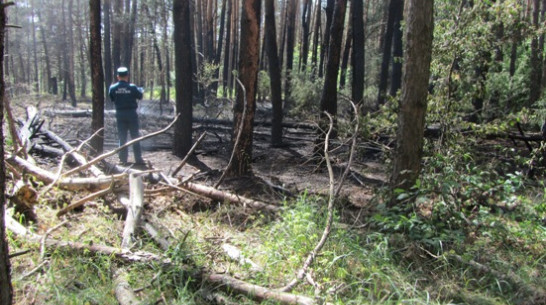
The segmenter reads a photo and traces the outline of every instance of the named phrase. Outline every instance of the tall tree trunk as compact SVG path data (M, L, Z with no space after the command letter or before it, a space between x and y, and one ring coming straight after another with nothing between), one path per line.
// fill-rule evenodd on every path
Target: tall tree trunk
M92 105L93 109L92 116L92 129L93 133L96 132L104 127L104 77L102 65L101 34L101 11L100 0L89 0L90 14L90 62L92 82ZM91 144L97 156L103 153L104 134L103 129L97 136L92 139Z
M218 38L214 63L217 67L215 70L214 77L219 80L220 72L220 64L223 46L223 42L225 34L226 12L226 8L227 0L222 0L222 3L219 24L220 28L218 32ZM219 85L218 81L213 84L213 90L216 94Z
M40 94L40 90L38 72L39 74L38 66L38 62L37 55L38 51L37 48L36 27L34 15L34 10L33 8L31 12L32 26L32 40L33 54L34 76L34 80L33 78L34 85L34 89L37 94Z
M363 101L364 83L365 57L365 45L363 11L363 0L352 0L352 10L353 44L351 60L352 62L352 71L353 75L352 82L352 99L354 103L359 103Z
M242 13L240 27L241 32L240 41L239 78L241 83L237 90L237 96L234 108L234 125L232 142L234 143L233 148L234 152L232 161L226 170L228 175L234 177L238 177L251 174L253 131L253 127L256 104L256 94L259 56L261 5L261 0L248 0L243 2Z
M115 70L122 65L121 58L121 45L122 33L123 21L122 23L123 15L123 0L113 0L113 20L112 43L112 63Z
M13 290L11 282L11 268L9 258L9 252L8 243L6 239L5 223L4 214L5 216L6 198L6 181L5 174L4 151L4 145L0 145L0 305L11 305L13 301ZM4 45L6 18L5 8L9 5L0 0L0 113L4 113L5 86L4 77ZM0 143L4 143L4 134L3 130L4 122L4 118L3 114L0 118Z
M346 80L346 74L348 65L352 42L352 24L350 21L349 24L345 41L345 45L343 49L343 55L341 61L340 74L341 72L340 78L340 82L339 87L344 89ZM349 13L349 17L351 14L353 13ZM351 8L352 10L352 5Z
M400 4L397 8L395 14L393 32L392 68L391 79L390 95L395 97L401 86L402 76L403 42L402 44L403 35L401 26L401 22L403 18L403 6L404 0L400 0Z
M300 63L300 71L306 71L307 65L310 41L310 24L312 8L312 0L304 0L302 11L301 19L302 29L301 43L302 47L301 46Z
M402 5L402 0L391 0L389 6L388 17L384 39L383 44L382 64L381 65L380 75L378 87L378 92L377 105L379 106L385 103L387 86L388 86L388 82L389 66L391 61L392 47L395 23L397 12Z
M294 56L294 51L296 35L295 36L296 26L296 13L299 0L289 0L288 7L287 24L286 47L286 58L285 81L284 93L285 99L285 103L287 107L292 104L291 97L291 88L292 90L291 81L291 76L293 68Z
M324 69L324 61L328 56L327 52L329 49L330 41L331 33L330 35L331 30L332 18L334 12L335 0L327 0L327 5L325 10L326 16L326 22L323 39L321 46L320 56L319 71L319 78L323 77Z
M63 17L64 35L64 50L63 54L64 62L64 73L65 87L66 89L73 107L77 107L77 101L75 92L74 75L74 52L73 29L73 25L74 25L72 16L73 6L73 0L68 0L68 6L67 10L68 18L66 18L65 10L63 5L62 13ZM68 24L65 22L68 21Z
M311 61L313 68L313 76L315 76L317 71L318 56L319 42L320 44L319 38L321 35L320 31L321 27L321 18L322 14L321 4L322 0L318 0L316 5L315 14L315 19L313 35L313 48Z
M231 41L232 13L232 5L231 0L224 0L227 1L227 7L226 30L226 39L224 55L223 74L222 80L223 86L223 96L226 97L228 96L228 86L229 72L230 74L229 68L230 58L232 55L231 51L233 50L231 45Z
M106 107L108 109L113 109L114 106L107 93L107 91L113 82L114 76L112 58L112 51L111 38L112 34L111 19L111 0L104 0L103 12L104 16L104 38L103 36L104 44L104 65L105 85Z
M173 5L174 40L175 44L176 104L176 111L180 116L175 126L173 145L173 154L179 157L184 157L189 151L192 145L192 113L193 109L192 78L193 76L191 58L191 50L192 46L191 41L191 36L192 30L190 22L190 12L189 1L185 0L174 0Z
M406 0L405 13L406 18L405 33L406 50L404 56L404 72L402 88L402 96L398 116L398 124L395 153L393 163L393 169L390 182L392 190L399 189L409 190L415 183L420 174L423 151L423 142L429 78L434 24L433 17L434 0ZM396 199L393 195L390 205L396 204Z
M321 117L319 124L319 136L315 144L314 153L316 156L323 155L323 144L325 140L325 135L324 131L328 130L329 121L326 112L334 118L334 124L336 122L335 118L337 115L337 93L339 69L340 64L342 39L343 37L343 31L346 9L346 0L336 0L333 15L333 19L331 25L330 36L331 36L328 49L328 59L326 67L323 91L322 92L320 103ZM333 130L337 129L335 125Z
M542 50L539 49L539 34L536 32L532 34L532 35L530 61L531 68L529 84L529 95L528 106L532 106L540 98L541 92L541 81L542 71L541 64L542 62L541 57ZM540 0L533 0L534 5L533 8L532 19L533 29L538 32L539 24Z
M281 90L281 74L277 50L276 35L275 13L274 0L266 0L265 5L265 34L266 46L269 63L269 70L271 93L273 112L271 132L272 136L271 141L272 146L278 146L282 144L282 128L283 110Z

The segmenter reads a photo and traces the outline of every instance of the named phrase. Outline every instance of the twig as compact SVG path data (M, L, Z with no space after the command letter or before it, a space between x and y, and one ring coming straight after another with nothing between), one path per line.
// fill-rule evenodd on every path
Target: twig
M169 125L162 129L157 131L140 137L132 140L114 150L108 152L96 157L90 161L86 164L75 168L64 173L63 176L68 176L75 173L86 169L102 160L115 154L121 150L135 143L157 135L165 132L172 127L179 117L178 114L174 119Z
M181 169L186 163L200 143L203 140L207 134L207 133L205 130L191 148L184 158L171 175L172 176L174 177Z
M356 140L358 129L358 108L352 101L351 103L355 112L356 124L354 133L352 137L352 145L348 163L345 171L340 179L337 189L335 187L334 175L329 154L329 139L334 125L334 121L332 117L329 113L325 112L328 117L330 122L328 130L325 137L324 152L324 157L327 166L329 177L329 193L327 222L320 240L313 250L308 256L302 267L298 272L297 276L288 284L280 289L278 290L285 292L291 291L306 275L309 268L324 245L331 231L331 227L333 222L335 200L339 194L343 185L343 183L350 170L351 165L353 158L356 145Z
M109 187L96 192L82 198L58 211L56 215L58 217L65 215L66 213L83 205L90 200L95 199L93 198L101 197L111 192L111 191L114 184L113 182Z
M64 220L64 221L53 227L47 230L43 236L42 236L40 244L41 244L40 249L40 259L42 259L43 260L45 256L45 251L46 241L48 237L49 234L68 223L68 220Z
M290 292L305 276L308 269L315 259L317 255L324 245L331 230L331 225L333 221L333 206L335 199L335 187L334 176L328 151L329 151L329 138L333 129L334 122L332 117L329 113L325 112L328 117L330 122L328 130L325 137L324 152L324 157L326 162L329 175L329 190L328 211L327 222L320 240L313 250L309 254L301 269L298 272L297 276L288 284L280 289L279 290L283 292Z
M10 259L20 256L24 255L31 252L30 248L25 250L19 251L18 252L10 253L8 257Z

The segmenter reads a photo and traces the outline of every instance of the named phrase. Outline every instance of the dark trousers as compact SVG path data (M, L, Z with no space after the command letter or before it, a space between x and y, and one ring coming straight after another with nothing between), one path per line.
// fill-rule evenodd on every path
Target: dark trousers
M138 116L136 110L125 110L123 111L117 111L116 115L117 123L117 128L119 140L119 145L121 146L127 143L127 135L129 131L132 140L139 137L139 123ZM134 154L135 162L138 163L143 163L140 142L137 142L132 145ZM120 162L126 163L128 159L128 149L124 148L119 152L119 156Z

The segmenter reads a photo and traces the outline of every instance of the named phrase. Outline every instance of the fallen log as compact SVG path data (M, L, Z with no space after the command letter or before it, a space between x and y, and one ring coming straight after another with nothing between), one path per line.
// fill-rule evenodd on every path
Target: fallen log
M122 181L127 176L124 174L119 174L117 175L88 178L62 178L57 181L55 185L63 189L75 191L85 190L92 191L103 189L110 186L113 183ZM55 175L17 156L7 157L5 161L15 169L21 172L27 173L46 184L50 184L57 180Z
M130 195L129 199L129 203L126 207L127 213L125 224L122 236L123 237L121 245L122 249L129 249L131 244L134 242L134 236L139 223L143 205L143 184L142 177L132 174L129 177Z
M243 281L224 274L207 274L204 278L207 282L224 286L224 288L241 293L259 300L273 300L285 304L311 305L322 304L314 299L309 297L283 292L252 284Z
M181 188L200 195L219 201L224 202L226 201L234 203L239 203L246 207L247 206L255 209L268 211L271 212L278 212L281 208L277 206L254 200L216 189L212 187L194 183L190 182L187 182L180 185Z
M39 235L31 232L6 213L6 228L13 232L17 236L23 237L32 242L40 243L46 246L64 250L71 250L85 253L98 254L112 256L127 262L158 262L166 266L172 265L170 259L145 251L132 251L125 249L103 245L91 244L87 244L76 242L58 240L46 238L46 239Z
M43 129L44 134L50 139L58 144L62 147L64 151L68 153L70 157L74 159L79 165L85 165L88 163L86 157L81 154L73 148L70 144L53 132L47 129ZM90 165L89 169L93 175L97 177L105 174L94 165Z

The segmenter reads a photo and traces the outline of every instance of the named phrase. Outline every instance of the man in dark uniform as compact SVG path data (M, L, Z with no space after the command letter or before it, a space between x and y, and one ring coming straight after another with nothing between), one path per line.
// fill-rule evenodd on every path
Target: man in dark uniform
M127 133L129 132L132 139L139 138L139 123L137 111L138 106L137 101L143 98L143 90L135 85L129 82L129 70L125 67L120 67L117 71L117 76L118 82L109 87L109 95L111 99L115 104L118 136L120 146L124 145L127 141ZM133 143L134 156L136 165L145 165L144 161L142 157L140 142ZM120 162L125 165L128 160L128 149L124 148L119 153Z

